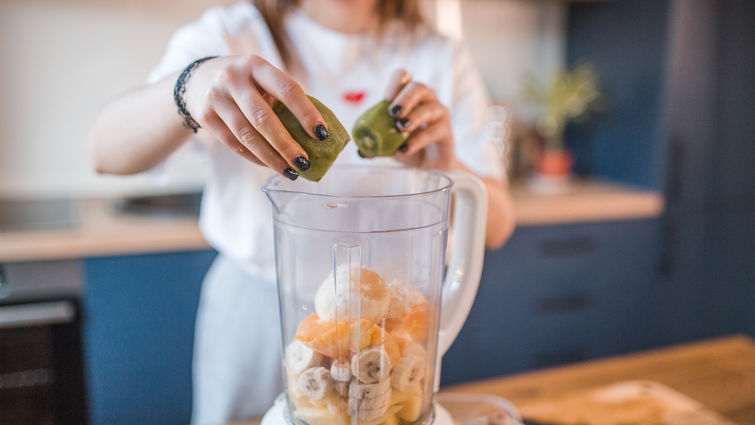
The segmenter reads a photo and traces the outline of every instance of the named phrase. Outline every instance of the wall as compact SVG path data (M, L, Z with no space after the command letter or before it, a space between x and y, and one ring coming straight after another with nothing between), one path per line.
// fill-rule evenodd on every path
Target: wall
M0 55L3 59L0 82L0 196L48 196L113 195L135 192L167 191L199 187L206 173L206 164L192 157L171 171L168 186L155 186L148 176L124 177L97 177L90 169L87 159L85 141L88 129L100 109L112 98L143 81L150 68L158 61L172 32L182 24L197 17L206 8L219 2L211 0L112 1L70 0L61 3L50 0L2 0L0 4ZM462 25L468 44L481 67L493 95L498 102L514 104L518 101L518 84L528 70L545 76L562 61L564 7L561 3L524 0L466 0L461 3L463 15Z
M521 101L521 84L525 76L530 73L540 79L549 78L565 61L566 6L564 2L552 1L513 0L506 1L495 0L466 0L462 2L463 31L466 42L479 66L494 101L511 107L517 112L522 113L527 112L518 106Z
M0 196L59 196L95 193L142 191L152 186L146 176L128 178L96 177L88 165L85 144L88 129L98 112L108 100L143 81L150 68L159 59L170 36L177 27L196 16L212 1L168 2L155 6L146 1L129 2L125 0L99 2L79 0L60 2L42 0L0 1L0 55L3 59L0 84ZM198 178L191 173L177 172L181 177L174 182L178 187L193 186Z

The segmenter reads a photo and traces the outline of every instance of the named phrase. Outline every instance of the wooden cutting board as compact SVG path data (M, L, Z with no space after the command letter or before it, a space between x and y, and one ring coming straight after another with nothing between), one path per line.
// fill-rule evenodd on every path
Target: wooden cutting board
M542 398L518 405L522 416L526 419L554 425L737 425L709 409L698 402L675 390L653 381L624 381L605 386L583 390L552 398Z

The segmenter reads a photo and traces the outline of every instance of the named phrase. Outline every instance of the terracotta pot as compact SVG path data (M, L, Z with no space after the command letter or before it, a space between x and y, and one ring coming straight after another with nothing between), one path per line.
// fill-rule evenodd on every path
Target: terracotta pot
M535 168L538 173L545 176L558 177L564 177L571 174L573 161L571 156L566 150L554 150L544 149L539 152L536 161Z

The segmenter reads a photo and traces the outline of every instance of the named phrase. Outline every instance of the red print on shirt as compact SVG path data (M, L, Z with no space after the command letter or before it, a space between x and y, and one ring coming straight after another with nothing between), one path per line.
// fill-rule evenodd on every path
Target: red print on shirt
M366 96L366 92L362 90L361 91L357 90L350 91L345 91L342 95L343 100L350 104L355 105L359 104Z

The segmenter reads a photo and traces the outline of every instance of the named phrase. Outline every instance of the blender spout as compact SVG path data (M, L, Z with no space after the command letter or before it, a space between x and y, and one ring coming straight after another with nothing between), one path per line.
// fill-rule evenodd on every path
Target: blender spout
M294 205L297 201L300 203L306 203L306 193L290 190L272 185L268 185L262 188L262 190L270 201L275 215L283 215L285 211L291 211L295 210Z
M276 215L283 215L285 211L293 211L309 203L312 199L317 197L317 189L314 183L306 181L299 181L293 182L282 176L277 174L272 176L262 190L268 198Z
M275 214L281 214L283 208L287 203L290 196L284 192L277 190L271 190L267 188L263 188L263 191L267 197L271 204Z

